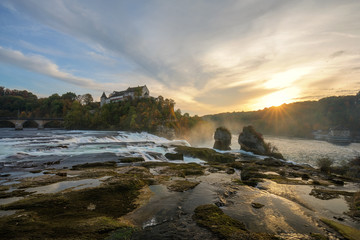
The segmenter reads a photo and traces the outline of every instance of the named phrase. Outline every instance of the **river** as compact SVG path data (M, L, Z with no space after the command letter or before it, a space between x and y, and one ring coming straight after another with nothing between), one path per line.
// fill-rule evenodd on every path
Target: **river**
M0 132L0 166L5 167L17 166L22 168L27 167L33 167L38 164L46 164L50 162L61 161L60 167L67 167L75 163L92 162L101 160L116 160L120 157L133 156L141 156L147 161L167 161L163 155L174 150L172 146L177 144L190 146L188 142L184 140L168 140L145 132L139 133L135 133L119 131L108 131L56 130L48 129L44 130L30 129L25 129L22 131L17 131L7 128L2 128ZM334 160L336 164L340 164L360 155L360 143L355 143L345 146L341 146L322 141L269 136L265 136L265 140L270 142L277 147L287 160L299 163L304 163L316 166L316 159L327 157ZM237 142L237 136L233 136L231 152L247 153L239 150L239 146ZM209 141L198 146L212 147L213 140L209 139ZM185 158L185 162L200 162L200 159Z

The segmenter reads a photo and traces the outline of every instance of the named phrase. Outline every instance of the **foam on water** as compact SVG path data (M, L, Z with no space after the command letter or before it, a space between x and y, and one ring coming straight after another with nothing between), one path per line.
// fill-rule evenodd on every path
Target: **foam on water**
M191 146L186 140L170 140L144 132L132 133L133 132L115 131L51 130L40 131L33 129L25 129L22 131L15 131L12 129L0 129L0 164L7 164L14 161L18 162L23 161L30 160L34 157L60 156L64 157L69 156L75 156L83 154L91 154L112 153L118 156L142 156L147 161L166 161L166 157L159 157L168 152L175 152L171 145L178 145ZM295 163L316 165L316 160L323 157L327 157L333 159L335 163L340 164L342 160L349 160L360 155L360 143L353 143L347 146L338 146L327 142L312 140L283 138L268 136L264 136L265 140L275 145L287 160ZM257 158L265 158L239 149L241 148L237 143L237 136L233 135L231 151L217 151L222 153L227 152L245 155ZM213 144L213 139L209 139L207 143L202 143L201 147L207 147L211 148ZM155 155L150 153L158 153L158 157L154 157ZM195 162L199 162L198 158Z
M32 157L57 156L74 156L84 154L91 154L112 153L118 156L142 156L146 161L163 160L167 159L163 157L154 158L154 154L150 153L156 153L160 156L172 150L170 146L175 145L191 146L186 140L170 140L144 132L135 133L120 131L77 131L55 130L46 130L39 132L31 130L16 131L8 129L2 129L2 135L0 135L0 162L17 161L28 160ZM20 138L21 132L23 134Z

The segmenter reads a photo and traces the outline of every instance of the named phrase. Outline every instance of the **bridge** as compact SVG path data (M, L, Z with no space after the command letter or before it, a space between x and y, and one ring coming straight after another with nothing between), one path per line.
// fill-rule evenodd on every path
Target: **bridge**
M44 129L44 125L49 122L54 121L58 121L63 122L64 119L62 118L26 118L8 117L0 117L0 121L7 121L13 123L15 126L15 130L23 130L23 124L28 121L33 121L37 123L38 125L38 129Z

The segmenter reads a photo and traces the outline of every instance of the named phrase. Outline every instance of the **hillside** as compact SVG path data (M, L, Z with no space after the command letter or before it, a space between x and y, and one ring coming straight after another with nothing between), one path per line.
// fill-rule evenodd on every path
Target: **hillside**
M214 122L216 126L226 126L234 132L239 132L243 125L253 125L259 131L265 134L274 135L278 135L294 137L311 137L312 131L317 130L327 130L332 127L339 126L346 127L355 133L360 131L360 92L356 95L323 98L317 101L311 101L299 102L288 104L284 104L278 107L272 107L261 110L248 112L241 112L223 113L203 116L204 121L205 120Z
M196 125L202 122L201 118L196 116L192 117L187 113L182 114L180 109L174 111L175 102L171 99L164 99L162 96L145 98L136 98L114 103L110 103L100 107L99 103L93 101L93 97L89 94L80 95L70 92L61 95L55 94L45 98L40 98L28 91L12 90L0 86L0 117L45 118L64 118L64 127L68 129L120 130L158 132L164 132L165 136L169 131L175 133L179 136L187 135L190 130ZM12 127L11 123L4 121L0 121L0 127ZM27 121L27 127L36 127L37 125L31 121ZM52 122L46 127L51 127Z

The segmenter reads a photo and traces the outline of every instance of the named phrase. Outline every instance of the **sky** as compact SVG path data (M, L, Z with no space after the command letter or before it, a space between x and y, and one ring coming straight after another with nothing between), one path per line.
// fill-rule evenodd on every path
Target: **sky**
M360 0L354 0L203 0L9 0L0 0L0 85L12 89L26 89L44 98L54 93L74 92L78 94L91 93L97 102L103 91L108 94L116 90L120 91L132 86L147 85L151 95L174 99L178 108L185 112L200 115L224 112L256 110L297 101L316 100L327 96L356 94L360 89Z

